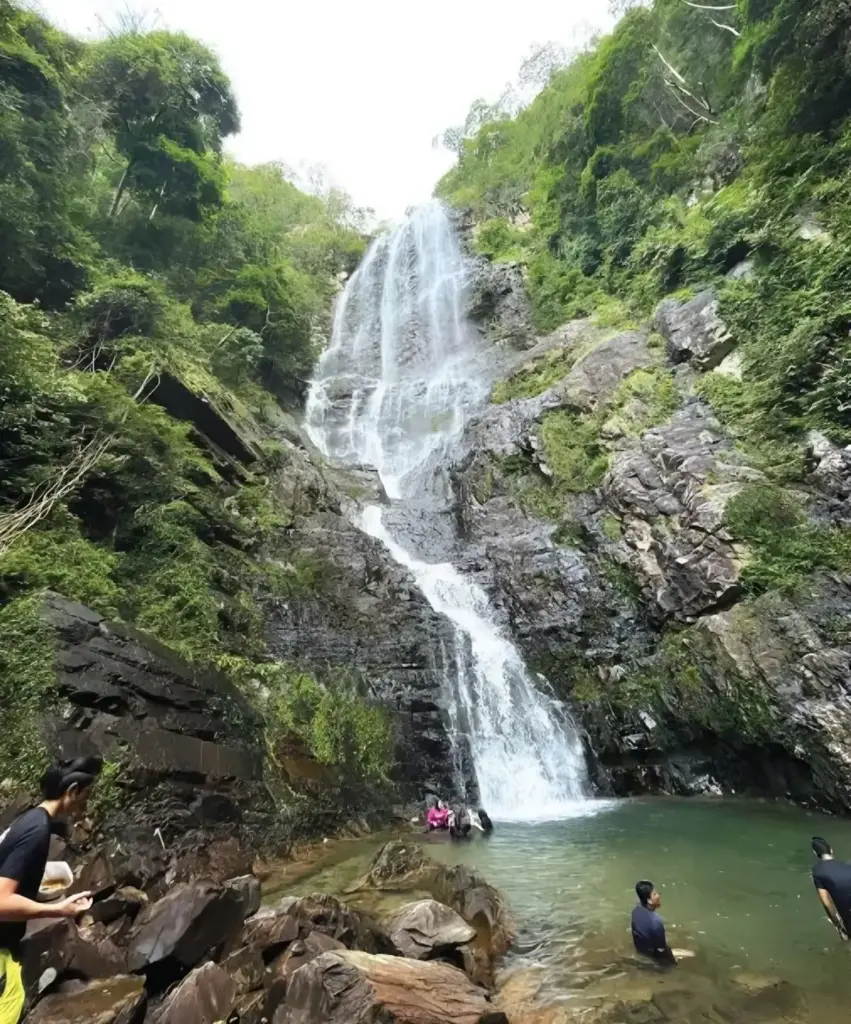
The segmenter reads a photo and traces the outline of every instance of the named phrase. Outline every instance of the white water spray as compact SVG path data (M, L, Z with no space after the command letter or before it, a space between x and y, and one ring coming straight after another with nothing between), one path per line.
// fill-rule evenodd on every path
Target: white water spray
M431 498L434 472L471 415L485 403L490 388L486 356L463 315L464 264L445 211L435 202L417 209L396 231L375 241L337 303L332 343L320 359L307 403L306 426L314 442L329 458L376 467L390 499L414 507ZM366 508L359 526L386 546L392 556L409 570L432 607L455 625L456 657L444 659L444 692L452 734L467 736L483 806L496 818L521 820L562 817L575 812L585 793L585 768L581 742L569 717L536 686L517 649L496 625L484 591L447 563L428 563L414 558L383 524L380 507Z

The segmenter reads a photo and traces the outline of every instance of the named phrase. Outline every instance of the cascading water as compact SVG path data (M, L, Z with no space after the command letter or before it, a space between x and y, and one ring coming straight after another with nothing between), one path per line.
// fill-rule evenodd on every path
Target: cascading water
M390 500L413 508L433 503L435 472L473 413L483 406L490 389L487 356L463 314L464 263L445 210L436 202L415 210L397 229L374 242L337 304L332 341L319 362L307 403L306 426L314 442L329 458L376 467ZM585 768L581 742L568 716L536 686L518 651L497 626L483 590L446 562L430 563L415 558L384 524L380 507L371 505L363 514L360 527L384 544L395 559L410 571L433 608L447 616L455 627L455 654L445 660L444 690L453 735L467 737L483 805L497 818L523 820L572 814L585 792Z

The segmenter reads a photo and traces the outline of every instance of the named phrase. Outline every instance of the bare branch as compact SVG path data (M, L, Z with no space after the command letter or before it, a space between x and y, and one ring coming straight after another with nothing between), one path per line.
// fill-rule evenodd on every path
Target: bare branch
M728 31L738 38L740 38L741 34L738 30L731 26L726 24L721 23L712 18L710 18L711 23L720 29Z
M657 46L653 43L653 48L665 66L675 77L678 81L684 85L686 84L686 80L667 60L663 55Z
M715 6L711 6L695 3L690 0L682 0L686 5L696 9L715 11L727 11L736 10L736 5Z

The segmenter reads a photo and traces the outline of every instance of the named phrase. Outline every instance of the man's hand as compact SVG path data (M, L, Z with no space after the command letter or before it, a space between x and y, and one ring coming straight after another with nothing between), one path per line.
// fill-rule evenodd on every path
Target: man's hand
M55 904L52 909L57 917L76 917L90 909L92 905L91 893L86 892L76 894L61 901Z

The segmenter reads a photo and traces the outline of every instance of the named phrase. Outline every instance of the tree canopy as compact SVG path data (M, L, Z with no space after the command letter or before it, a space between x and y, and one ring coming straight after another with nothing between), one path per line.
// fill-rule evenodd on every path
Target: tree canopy
M596 40L551 76L534 101L512 117L496 111L459 142L459 161L439 184L438 194L476 214L478 246L496 258L522 261L539 328L548 330L568 318L621 308L623 320L647 317L662 296L713 284L720 292L723 313L738 338L747 373L737 402L726 402L748 420L787 435L814 426L845 442L851 437L851 354L845 282L851 269L851 226L846 209L851 180L847 159L851 128L851 69L848 65L851 11L845 0L749 0L699 4L678 0L622 4L623 15L611 34Z

